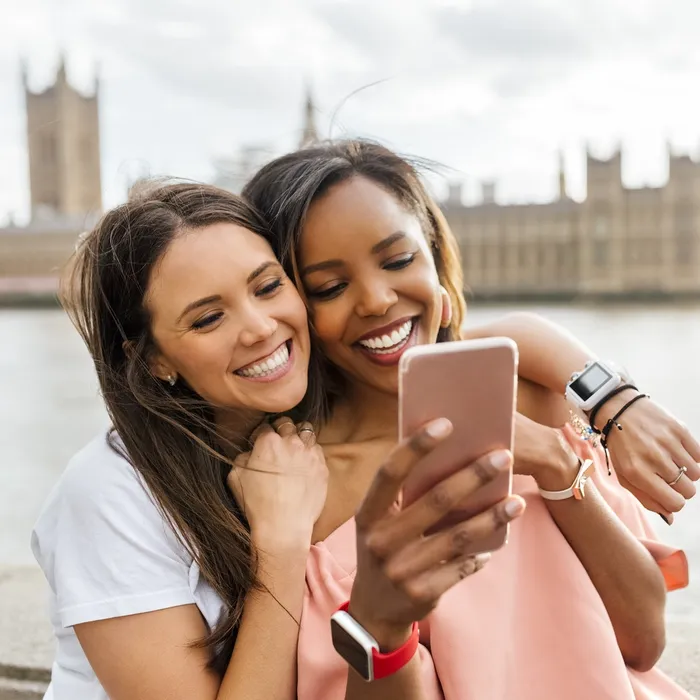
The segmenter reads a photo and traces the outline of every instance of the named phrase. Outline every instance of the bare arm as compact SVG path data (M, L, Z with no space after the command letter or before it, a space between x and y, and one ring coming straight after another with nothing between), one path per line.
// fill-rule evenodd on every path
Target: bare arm
M234 651L223 680L207 667L208 651L189 647L191 643L206 635L206 626L196 606L188 605L154 612L87 623L75 627L75 631L91 665L110 698L118 700L237 700L243 697L249 700L294 700L296 696L296 650L298 627L285 610L267 592L249 594ZM274 558L265 558L261 579L293 616L299 619L303 594L306 553L300 548Z
M487 324L466 328L463 334L465 338L475 338L501 336L512 338L517 344L519 351L519 372L521 377L549 389L558 394L564 395L566 385L573 372L581 370L588 361L597 359L596 354L563 327L553 323L534 313L522 312L513 312Z
M580 501L573 498L560 501L545 501L552 517L583 565L602 599L611 620L620 649L627 665L637 670L648 670L656 663L665 645L664 607L666 593L662 575L649 552L630 532L589 482L586 487L586 497ZM556 431L545 425L534 424L526 418L519 418L520 440L533 446L532 452L522 452L525 462L530 461L530 471L542 489L554 491L570 488L576 473L578 461ZM560 425L567 409L563 398L521 382L519 389L521 410L541 422L553 426ZM518 468L519 450L516 450L516 472Z
M695 495L696 489L693 482L700 478L700 445L684 425L654 401L644 399L624 414L625 431L615 431L609 443L610 454L620 481L647 509L662 514L667 522L673 522L673 513L680 510L688 499ZM464 330L464 338L503 336L513 339L518 345L520 358L519 371L521 377L562 396L572 373L581 370L589 360L597 359L594 353L564 328L534 313L516 312L490 323ZM602 408L597 419L599 429L636 393L632 389L613 398ZM672 486L668 485L677 477L679 466L685 466L688 472ZM562 419L562 423L568 419L568 415Z
M207 635L206 625L196 606L191 604L143 614L114 618L77 625L75 631L88 659L111 700L296 700L296 652L305 581L305 570L313 526L326 498L327 470L320 447L316 446L313 432L298 433L298 428L286 417L274 422L275 430L267 424L259 429L252 452L238 456L227 482L245 511L251 530L251 536L259 555L258 579L262 589L250 592L247 596L234 650L223 679L208 668L209 654L205 649L192 648L191 644Z

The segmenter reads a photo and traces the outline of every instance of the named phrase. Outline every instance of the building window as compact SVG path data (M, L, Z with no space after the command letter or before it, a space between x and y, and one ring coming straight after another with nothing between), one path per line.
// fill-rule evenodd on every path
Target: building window
M593 261L596 266L602 267L607 266L609 257L609 242L606 240L598 240L593 242Z
M46 135L42 140L42 158L46 164L54 164L56 160L55 147L55 141L53 135Z
M697 243L695 235L691 232L683 232L676 237L676 264L683 266L690 266L695 264Z
M524 241L520 241L517 247L517 263L518 267L522 269L527 266L528 260L528 246Z
M594 222L594 233L596 237L605 238L609 233L609 223L607 218L601 216L597 216Z

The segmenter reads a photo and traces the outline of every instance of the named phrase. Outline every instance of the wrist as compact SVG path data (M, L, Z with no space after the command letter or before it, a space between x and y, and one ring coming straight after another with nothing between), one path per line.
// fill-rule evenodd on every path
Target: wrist
M295 528L275 528L264 526L251 527L251 538L255 547L262 551L279 555L295 555L308 554L311 545L312 529L303 527Z
M547 491L559 491L569 488L576 476L579 465L579 459L559 430L550 429L549 443L546 452L546 456L534 477L538 487Z
M604 404L599 410L595 419L596 425L592 427L599 431L603 428L606 424L630 399L640 393L635 388L629 388L619 393Z
M364 610L360 605L351 598L348 610L349 615L358 622L377 642L382 653L391 652L401 647L411 636L413 627L412 623L407 625L404 623L392 623L385 620L378 619L373 615Z

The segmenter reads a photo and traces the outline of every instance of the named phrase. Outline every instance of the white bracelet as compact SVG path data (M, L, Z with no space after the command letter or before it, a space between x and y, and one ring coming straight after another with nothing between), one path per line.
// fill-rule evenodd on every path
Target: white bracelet
M595 466L592 458L584 461L579 460L579 470L571 486L567 489L559 491L548 491L540 488L539 491L542 497L547 500L558 501L568 499L573 497L577 500L582 500L585 496L585 486L586 482L595 471Z

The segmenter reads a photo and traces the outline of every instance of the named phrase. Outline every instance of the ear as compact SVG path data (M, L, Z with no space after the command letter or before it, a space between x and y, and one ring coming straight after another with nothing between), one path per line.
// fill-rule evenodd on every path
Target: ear
M441 285L440 289L442 302L441 323L441 328L446 328L450 325L452 318L452 306L450 297L445 287Z
M160 352L156 351L149 355L148 362L149 368L152 375L157 378L172 385L177 378L177 373L173 367L167 361ZM128 358L133 358L134 350L132 341L124 341L122 345L124 352Z
M159 379L172 385L174 385L177 378L177 372L159 353L150 358L148 363L152 375Z

